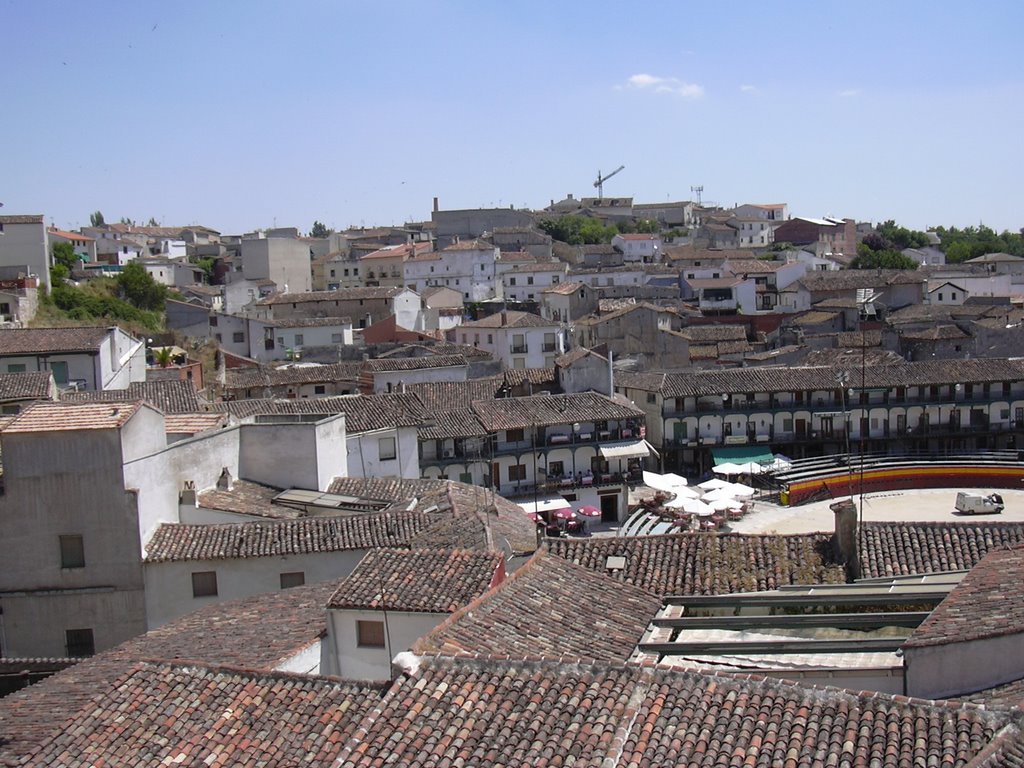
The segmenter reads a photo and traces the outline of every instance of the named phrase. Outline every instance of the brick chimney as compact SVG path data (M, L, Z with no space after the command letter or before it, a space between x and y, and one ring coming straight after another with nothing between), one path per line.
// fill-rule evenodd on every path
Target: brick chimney
M832 541L835 550L838 554L839 560L846 568L848 582L860 578L860 567L858 537L858 529L857 508L852 499L843 499L830 505L835 517L835 530Z

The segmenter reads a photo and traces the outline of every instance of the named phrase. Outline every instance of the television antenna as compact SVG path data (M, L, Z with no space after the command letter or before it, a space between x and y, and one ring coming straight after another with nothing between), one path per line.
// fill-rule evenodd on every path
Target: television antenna
M691 192L696 195L697 205L701 207L702 201L702 194L704 190L703 185L699 185L695 186L691 186Z

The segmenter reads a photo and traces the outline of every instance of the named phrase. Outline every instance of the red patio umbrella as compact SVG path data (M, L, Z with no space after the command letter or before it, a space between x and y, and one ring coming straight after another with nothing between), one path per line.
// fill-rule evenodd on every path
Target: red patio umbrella
M560 519L569 520L575 518L575 512L570 508L566 507L555 510L554 514L556 518Z
M580 507L576 511L577 513L585 517L601 517L601 510L591 505L585 505Z

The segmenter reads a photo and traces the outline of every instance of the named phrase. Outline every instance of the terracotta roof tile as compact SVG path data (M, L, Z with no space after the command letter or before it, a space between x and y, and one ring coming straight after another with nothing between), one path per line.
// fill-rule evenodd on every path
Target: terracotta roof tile
M200 493L197 498L198 506L202 508L273 519L293 519L304 515L300 511L287 506L271 504L272 499L280 493L281 489L245 480L235 479L229 490L213 489Z
M481 328L518 328L541 327L558 327L558 322L545 320L538 315L530 313L517 311L507 311L505 312L497 312L482 319L465 322L460 327L464 329Z
M62 401L77 403L114 403L144 400L166 413L195 413L205 410L205 401L201 400L193 383L187 380L167 379L131 383L127 389L94 390L77 392L66 392L61 395Z
M379 704L383 686L279 673L254 673L230 669L140 663L83 710L24 764L30 766L123 764L128 765L289 765L330 764L365 716Z
M645 413L634 406L624 404L597 393L588 392L568 395L542 395L475 401L472 406L478 417L489 431L527 428L534 425L545 426L604 420L642 419Z
M52 431L69 431L103 429L119 429L144 405L141 401L128 403L102 404L104 403L79 404L39 402L32 405L20 414L4 428L4 434L28 433Z
M193 435L223 427L228 423L229 415L222 413L195 413L191 414L165 414L165 433L170 434L184 434Z
M1024 544L1024 523L915 523L875 522L864 524L861 529L859 550L862 576L866 578L894 576L971 569L991 550Z
M420 440L438 440L471 437L481 437L488 434L483 424L470 407L433 412L430 424L420 427L419 434ZM483 450L481 456L486 457L488 452Z
M161 524L146 545L145 562L151 563L252 558L389 547L407 546L412 536L427 527L430 521L429 516L424 512L368 514L343 517L304 518L293 520L274 520L225 524Z
M7 401L31 399L50 400L53 390L53 383L50 371L41 372L29 372L0 374L0 401Z
M845 570L835 562L830 534L791 535L687 534L661 536L554 540L547 545L552 553L573 563L632 585L654 595L707 595L775 589L786 584L836 583L845 582ZM611 572L606 568L610 556L625 557L625 568Z
M230 369L226 371L225 388L233 390L240 389L250 389L297 384L318 383L357 380L362 363L358 362L343 363L323 365L293 365L276 368L241 369Z
M12 355L42 353L75 352L96 352L110 333L110 329L102 327L74 327L66 328L5 329L0 332L0 355Z
M382 429L417 426L425 420L424 409L417 397L410 393L382 393L370 395L350 395L297 399L262 399L234 400L210 405L211 409L226 411L241 419L262 415L322 415L326 417L342 413L346 414L346 432L357 433Z
M593 659L602 661L621 662L629 658L651 620L661 607L661 601L646 592L546 553L539 553L504 582L451 617L417 644L417 652L454 654L473 653L495 656ZM577 610L583 604L587 610Z
M338 768L385 765L563 766L617 768L651 768L663 766L800 765L963 765L982 752L1012 720L1007 712L990 712L968 705L942 704L884 695L809 688L786 682L725 675L707 675L655 668L560 663L531 660L495 661L426 657L418 673L398 681L370 719L340 755Z
M412 612L451 613L486 592L505 572L501 553L460 550L415 550L377 549L366 554L350 575L341 581L328 602L328 608L339 609L395 610Z
M421 357L401 357L380 358L368 360L363 364L365 369L376 372L388 372L466 366L468 361L460 355L432 355Z
M493 398L503 384L503 377L487 378L453 382L429 382L408 384L406 391L414 394L420 399L428 413L467 408L472 401Z
M342 302L356 300L389 299L401 294L406 289L398 287L364 287L360 288L346 288L329 291L316 291L301 293L279 293L260 299L257 303L261 305L267 305L329 301L335 301Z
M903 647L913 648L964 642L1012 634L1024 633L1024 603L1020 598L1020 589L1024 579L1024 546L1008 550L992 549L979 561L950 593L913 632Z

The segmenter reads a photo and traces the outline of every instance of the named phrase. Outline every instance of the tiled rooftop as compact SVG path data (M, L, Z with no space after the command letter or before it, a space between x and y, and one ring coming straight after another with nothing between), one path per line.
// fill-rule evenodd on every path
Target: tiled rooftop
M225 376L225 388L233 390L280 386L292 384L310 384L341 381L356 381L362 362L319 365L293 365L276 368L238 369L227 369Z
M525 384L549 388L553 388L556 381L556 376L554 367L544 367L540 368L524 368L520 369L516 368L508 369L503 373L503 377L506 383L511 386L519 386Z
M808 390L835 390L838 368L828 366L802 367L756 367L723 371L698 371L666 375L661 394L667 397L696 396L720 396L724 393L781 392ZM946 385L957 382L990 382L1017 381L1024 377L1024 361L1013 359L983 359L914 362L894 365L873 366L866 369L865 386L869 388L891 388L899 386ZM861 369L859 364L850 371L852 380L860 381Z
M100 327L78 327L76 328L53 328L5 329L0 335L0 355L6 356L26 354L48 353L96 352L110 333L110 328Z
M571 424L578 422L592 422L596 420L623 420L643 417L643 412L634 406L623 404L593 392L567 395L540 395L492 400L474 401L473 408L486 428L491 431L526 428L535 425L543 426Z
M1024 544L1024 523L918 523L868 522L861 527L859 548L862 578L883 577L971 569L990 551Z
M107 689L23 764L27 766L141 765L329 765L361 722L380 702L382 686L287 674L255 673L222 668L139 663L121 681Z
M309 518L209 525L161 524L146 545L145 562L150 563L234 559L305 554L386 547L407 547L412 536L427 527L430 521L429 516L422 512L400 512L392 514L369 514L344 517Z
M363 287L361 288L346 288L329 291L316 291L300 293L279 293L260 299L257 303L262 305L291 304L328 301L343 302L357 300L390 299L402 293L405 289L397 287Z
M475 413L469 406L464 408L433 412L430 423L420 428L418 434L420 440L435 440L452 439L487 435L487 430ZM487 450L482 447L478 459L487 459Z
M660 600L646 592L541 551L495 589L456 613L420 642L417 652L453 654L476 654L516 658L530 657L588 659L611 662L623 662L629 658L650 621L660 608Z
M519 311L507 311L503 312L497 312L484 318L463 323L460 327L464 329L485 328L519 328L542 327L558 327L558 322L545 320L538 315Z
M664 536L553 540L547 545L551 553L573 563L634 586L656 596L687 595L709 595L774 589L787 584L838 583L846 581L845 570L835 562L830 534L789 535L695 534L684 533ZM608 571L608 557L625 557L625 568Z
M47 400L51 398L53 383L50 371L36 372L8 373L0 374L0 401L8 402L9 401L30 399Z
M410 393L381 393L370 395L351 395L297 399L260 399L234 400L212 405L213 409L226 411L241 419L262 415L322 415L326 417L342 413L346 415L346 430L349 434L399 427L417 426L426 419L422 405L416 396Z
M432 355L421 357L406 357L402 358L394 357L373 359L365 362L364 367L368 370L376 372L387 372L465 366L467 365L466 359L460 355Z
M806 273L799 281L809 292L821 292L870 288L881 288L893 285L924 284L927 278L910 270L868 270L844 269L836 271L814 271Z
M169 434L187 434L192 435L211 430L220 428L226 425L229 418L228 414L222 413L205 413L183 414L165 414L165 432Z
M77 403L95 402L112 403L145 400L165 413L194 413L206 410L206 403L200 399L193 383L187 380L167 379L131 383L127 389L98 390L62 393L62 401Z
M500 553L462 550L413 550L377 549L366 554L352 573L342 580L328 602L328 608L341 609L391 610L414 612L450 613L466 605L489 589L503 574L503 557Z
M18 756L40 743L80 709L127 672L131 664L140 660L169 661L179 660L212 665L231 665L252 670L268 671L318 640L326 628L325 603L337 584L330 583L311 585L206 606L177 620L81 662L28 688L0 700L0 765L14 765Z
M912 634L904 647L913 648L964 642L1012 634L1024 633L1024 603L1021 599L1021 586L1024 581L1024 545L1011 549L992 549L965 575L963 579Z
M280 493L280 489L246 480L237 479L232 482L230 490L211 489L198 494L198 506L202 508L274 519L293 519L302 515L299 511L289 507L271 504L272 499Z
M428 382L408 384L405 391L415 394L420 400L428 413L464 408L468 408L471 401L493 398L504 382L502 377L487 378L453 382Z
M414 766L573 766L577 768L654 768L665 766L800 766L967 765L1012 721L1006 712L990 712L974 707L828 689L812 689L781 681L611 665L564 664L527 660L493 661L427 657L418 673L398 681L339 757L338 768L391 764Z
M140 401L126 403L90 403L82 404L39 402L31 405L4 428L4 434L31 433L37 432L118 429L124 425L144 404Z

